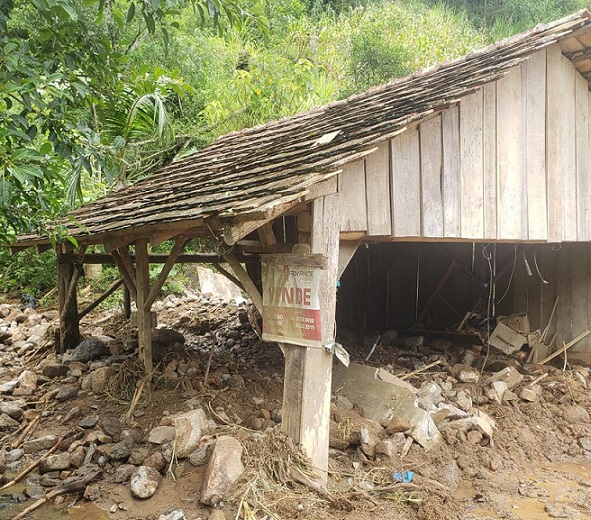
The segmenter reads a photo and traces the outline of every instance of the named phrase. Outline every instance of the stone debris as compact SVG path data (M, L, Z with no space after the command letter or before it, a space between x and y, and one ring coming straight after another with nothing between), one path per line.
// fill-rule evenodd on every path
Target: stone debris
M156 469L146 466L141 466L132 474L130 481L130 489L133 497L141 499L147 499L153 496L157 490L162 480L162 477Z
M243 448L239 441L232 437L223 435L216 440L205 474L200 499L202 503L209 505L214 505L220 502L225 496L233 485L244 472L244 467L241 460Z
M203 410L200 408L184 413L174 418L175 432L176 454L178 458L187 458L192 452L196 450L203 435L209 426L207 418Z

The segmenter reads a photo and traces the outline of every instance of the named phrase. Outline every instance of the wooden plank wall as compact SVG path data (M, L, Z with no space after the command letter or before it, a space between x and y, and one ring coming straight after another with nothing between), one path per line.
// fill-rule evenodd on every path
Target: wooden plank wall
M365 158L348 164L338 177L342 203L341 231L361 235L401 238L525 241L571 242L591 240L590 94L588 85L556 44L537 53L496 82L488 84L451 107L379 146L378 150Z
M567 343L590 327L591 321L591 243L564 243L558 246L542 245L529 245L518 254L512 289L512 312L528 312L532 328L544 329L550 322L548 341L555 336L555 346L562 346L563 342ZM591 363L591 338L586 338L569 350L569 361ZM532 271L531 276L527 272L523 258L523 251ZM551 320L552 310L558 296L558 300L555 317Z

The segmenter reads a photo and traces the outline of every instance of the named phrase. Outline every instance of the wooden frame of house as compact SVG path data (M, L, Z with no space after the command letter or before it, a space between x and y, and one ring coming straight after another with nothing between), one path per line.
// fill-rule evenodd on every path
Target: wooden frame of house
M117 268L138 310L139 351L147 369L151 368L151 307L174 263L181 258L184 245L193 237L209 237L220 253L203 259L218 264L224 261L262 314L270 304L260 293L270 275L259 268L262 253L267 266L304 266L314 282L309 288L319 304L305 325L315 328L311 338L302 334L301 346L290 331L281 345L286 361L282 426L292 439L301 444L319 469L327 471L331 374L334 348L337 281L361 244L380 254L375 245L393 243L402 256L404 244L455 244L474 259L476 247L490 252L489 243L508 248L512 309L535 310L539 324L553 316L557 342L567 341L591 325L591 160L590 147L591 13L586 10L457 59L310 112L226 136L131 187L73 211L76 224L65 224L82 248L101 243ZM79 338L76 287L80 265L103 258L72 251L64 244L58 246L59 286L62 348L74 346ZM154 286L149 283L150 246L170 239L175 243ZM48 237L21 236L12 249L51 247ZM467 265L454 259L433 288L444 285L456 267ZM416 318L427 319L433 303L429 297L419 309L417 296ZM576 346L581 357L591 354L589 337ZM537 248L544 244L555 244L523 255L523 263L517 247ZM383 271L388 280L385 300L390 299L390 271ZM438 292L446 307L455 306ZM287 327L282 314L276 327ZM550 312L559 293L556 312ZM533 262L539 278L531 275Z

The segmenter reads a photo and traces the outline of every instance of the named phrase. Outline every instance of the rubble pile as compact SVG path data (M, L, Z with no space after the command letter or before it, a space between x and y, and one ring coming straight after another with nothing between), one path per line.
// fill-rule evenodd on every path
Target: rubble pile
M0 304L0 481L7 502L49 497L58 504L62 495L83 489L84 496L109 512L109 518L166 520L235 518L237 511L246 519L245 502L272 492L268 484L256 494L251 487L257 479L248 463L261 449L261 440L280 431L283 384L282 356L277 346L261 342L251 327L246 304L236 305L195 294L182 298L170 297L157 304L159 324L154 336L156 369L149 384L137 361L135 328L116 313L90 317L82 324L85 339L72 351L56 355L52 335L57 323L57 312ZM364 518L359 511L370 511L382 518L524 518L514 513L506 496L535 496L550 513L570 508L578 515L591 513L591 499L558 504L541 494L539 482L523 479L532 464L591 461L591 401L588 395L589 368L573 366L566 370L533 363L495 348L485 349L420 336L404 337L389 330L378 345L374 336L350 339L345 345L354 361L348 368L335 361L330 439L330 475L326 490L301 477L289 483L293 501L286 496L285 475L278 488L286 500L270 500L268 507L284 518Z

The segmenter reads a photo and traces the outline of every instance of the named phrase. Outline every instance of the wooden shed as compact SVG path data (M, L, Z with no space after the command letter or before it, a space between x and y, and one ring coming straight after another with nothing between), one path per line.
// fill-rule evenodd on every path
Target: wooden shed
M190 238L207 237L215 244L217 253L200 259L217 263L226 261L263 316L266 338L278 340L286 359L283 416L283 429L303 446L320 469L327 470L330 390L336 328L381 331L391 328L402 330L420 322L427 328L447 329L484 298L488 312L494 306L506 313L527 311L534 328L549 325L559 345L591 327L591 167L590 145L591 13L586 10L457 59L303 114L225 136L206 148L172 164L146 180L76 210L69 231L82 247L101 243L116 265L137 307L140 353L147 367L151 364L151 307L164 280ZM71 346L77 341L76 265L93 260L93 256L70 252L63 245L58 248L63 348ZM154 287L149 282L150 245L173 239L175 244ZM13 248L51 247L48 237L21 236ZM572 349L572 357L591 363L591 339L587 338Z

